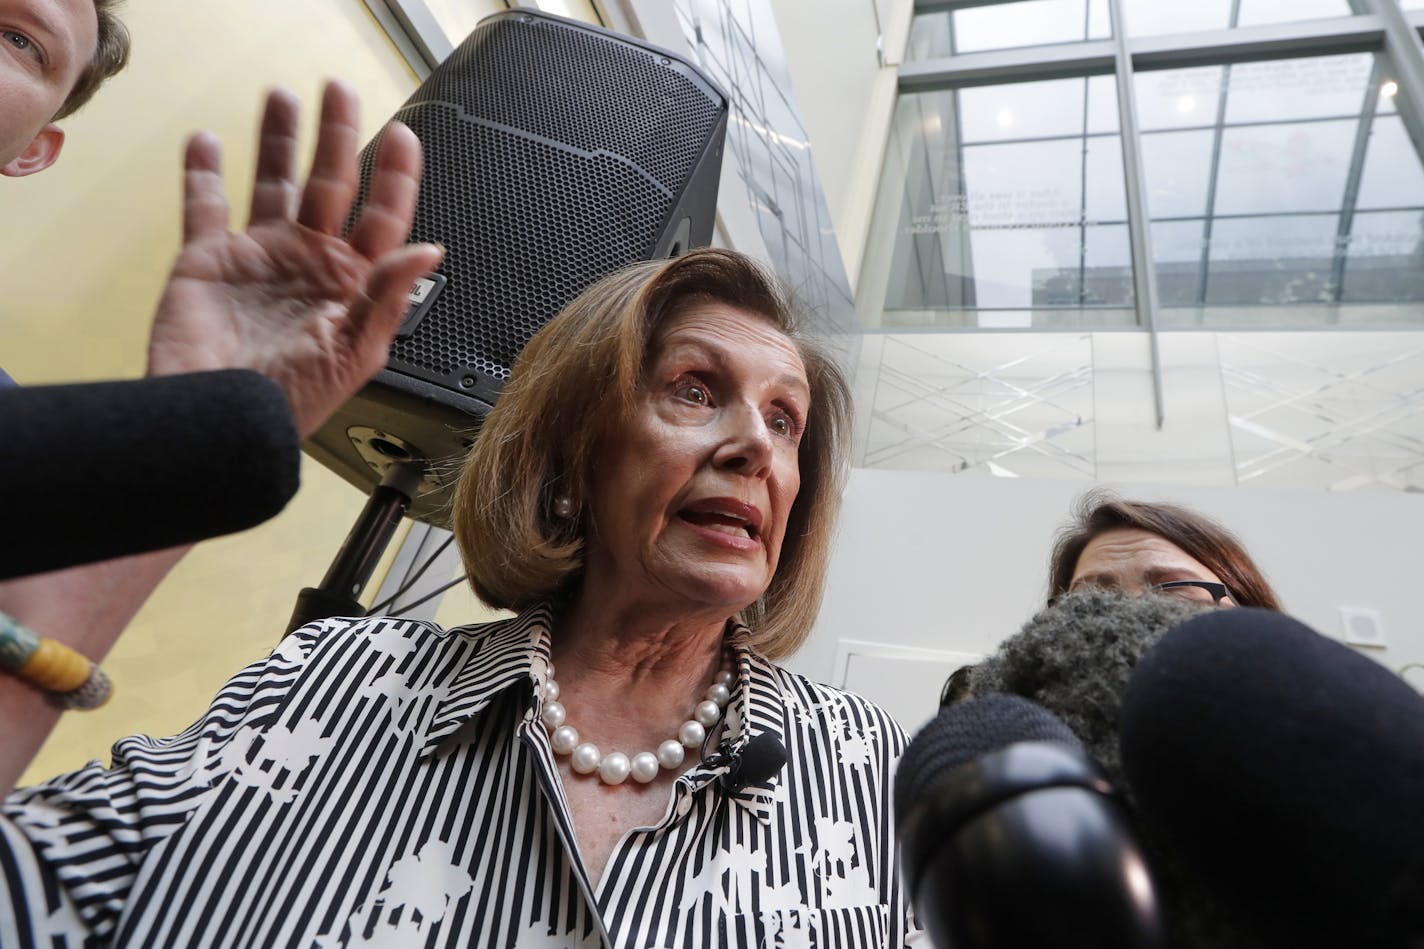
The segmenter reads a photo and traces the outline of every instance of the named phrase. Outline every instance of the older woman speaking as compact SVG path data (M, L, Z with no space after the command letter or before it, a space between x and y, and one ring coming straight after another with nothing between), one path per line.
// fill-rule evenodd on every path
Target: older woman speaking
M911 934L891 836L888 778L905 740L889 716L858 697L812 683L773 664L803 641L817 611L836 510L849 413L847 389L836 367L801 335L775 282L744 256L714 249L632 268L596 284L543 329L525 350L463 469L453 516L471 582L482 600L517 612L507 621L449 631L398 619L328 620L292 633L272 655L232 679L205 718L177 738L119 742L111 769L92 767L12 796L2 828L13 913L1 926L53 927L122 944L284 946L901 946Z

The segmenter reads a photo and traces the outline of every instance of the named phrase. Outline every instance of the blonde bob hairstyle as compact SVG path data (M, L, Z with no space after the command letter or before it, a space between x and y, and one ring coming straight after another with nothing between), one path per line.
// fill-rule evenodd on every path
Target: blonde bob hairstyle
M607 277L590 287L536 334L515 361L509 382L485 421L460 474L453 502L454 530L473 589L481 601L498 608L522 610L540 602L567 603L576 591L583 571L586 484L605 436L631 416L656 328L690 304L713 301L763 316L796 345L807 373L811 403L799 451L801 486L790 512L777 570L764 594L740 616L752 629L752 644L769 659L785 658L803 642L818 612L848 454L850 401L847 383L836 364L800 332L791 302L775 277L749 257L727 250L706 248L670 260L641 263ZM574 500L574 516L555 516L554 499L562 494Z

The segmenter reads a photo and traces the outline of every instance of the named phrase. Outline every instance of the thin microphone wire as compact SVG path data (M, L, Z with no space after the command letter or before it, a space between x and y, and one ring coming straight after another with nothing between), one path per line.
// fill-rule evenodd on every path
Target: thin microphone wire
M435 561L449 546L454 539L452 533L430 554L417 570L392 594L384 600L370 608L366 615L371 616L386 610L400 597L410 591Z
M462 574L421 598L413 602L392 610L393 615L401 611L407 611L415 608L425 603L468 579L467 574Z

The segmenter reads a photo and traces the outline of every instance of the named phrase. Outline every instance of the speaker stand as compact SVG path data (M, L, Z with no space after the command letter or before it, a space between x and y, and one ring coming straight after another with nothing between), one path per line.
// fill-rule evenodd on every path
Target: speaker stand
M319 586L302 588L286 630L287 634L309 623L329 617L365 615L366 609L358 599L420 486L424 471L424 465L415 461L392 464L368 499Z

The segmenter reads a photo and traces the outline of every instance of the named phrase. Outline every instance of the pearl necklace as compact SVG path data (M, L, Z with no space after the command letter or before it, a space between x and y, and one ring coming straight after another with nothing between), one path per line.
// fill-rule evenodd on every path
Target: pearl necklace
M566 722L567 712L559 701L560 689L554 678L553 664L549 662L542 694L544 702L540 718L549 733L551 747L556 754L571 757L570 766L578 774L596 774L607 785L620 785L630 776L640 783L649 783L657 777L661 769L673 770L681 766L685 757L685 749L697 749L701 747L709 730L719 722L730 699L730 688L735 675L723 667L694 709L691 717L680 726L676 737L663 741L655 752L643 751L629 756L616 750L604 756L594 744L581 741L578 731Z

